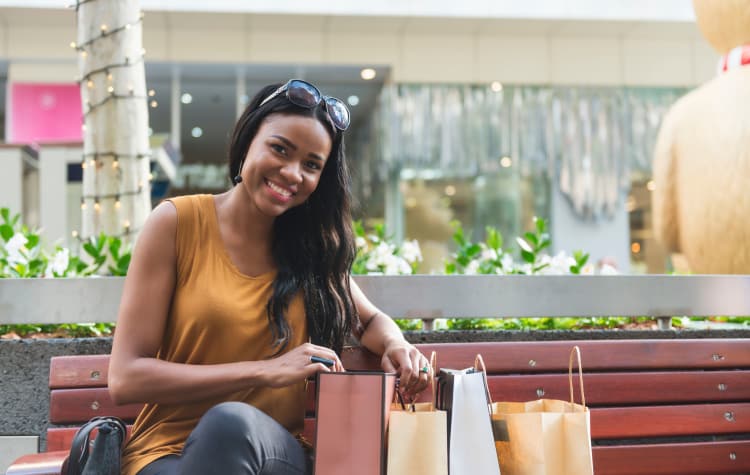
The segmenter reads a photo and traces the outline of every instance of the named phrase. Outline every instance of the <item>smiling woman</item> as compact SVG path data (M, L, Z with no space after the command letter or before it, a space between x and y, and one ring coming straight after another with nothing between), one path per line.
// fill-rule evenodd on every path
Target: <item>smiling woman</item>
M350 277L356 250L350 207L350 180L344 153L344 132L349 125L349 111L342 101L322 95L314 85L298 79L264 87L248 104L235 127L229 152L229 174L235 186L223 194L181 196L157 206L143 229L127 275L118 316L109 373L109 390L115 403L145 403L123 455L123 474L130 475L185 473L259 473L280 462L285 473L306 473L307 463L302 445L294 437L303 427L306 379L317 373L344 370L339 358L344 342L352 335L371 351L381 356L383 370L400 374L402 390L413 396L427 386L426 358L404 338L397 326L366 298ZM319 362L321 358L334 362L330 367Z

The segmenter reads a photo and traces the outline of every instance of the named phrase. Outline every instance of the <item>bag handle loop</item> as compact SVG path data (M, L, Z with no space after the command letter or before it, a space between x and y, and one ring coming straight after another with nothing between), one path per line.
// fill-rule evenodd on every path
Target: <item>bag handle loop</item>
M585 397L584 390L582 369L580 348L576 344L572 349L570 353L569 362L569 378L570 400L571 404L574 404L573 374L573 370L574 354L577 358L579 378L581 399L583 407L586 407Z
M490 392L487 375L486 367L481 354L476 354L474 366L475 371L479 371L481 367L481 371L483 375L485 389L486 393L487 403L491 409L492 399Z

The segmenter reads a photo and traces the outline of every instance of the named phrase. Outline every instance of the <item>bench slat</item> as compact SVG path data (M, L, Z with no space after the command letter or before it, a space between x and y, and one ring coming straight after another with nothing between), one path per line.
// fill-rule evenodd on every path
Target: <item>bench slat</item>
M569 354L575 344L581 348L584 372L605 370L609 371L620 370L699 369L750 368L750 347L745 339L702 339L676 340L618 340L584 341L489 342L463 343L425 344L416 345L426 356L435 349L439 366L445 366L440 362L451 361L450 368L459 369L473 366L476 353L481 353L489 374L516 372L530 372L567 371Z
M663 444L629 446L593 447L594 468L596 475L665 475L669 474L692 475L727 474L750 474L750 441L720 441L707 443Z
M684 436L703 434L715 435L720 434L745 433L750 432L750 403L743 404L718 404L671 406L636 407L628 408L604 408L591 410L591 426L592 440ZM48 428L47 438L48 450L64 450L69 448L77 427L71 428ZM308 440L314 440L315 419L307 416L303 433ZM129 432L133 425L128 425ZM726 417L731 413L731 418Z
M23 456L14 461L13 465L7 470L6 475L60 475L63 463L69 452L67 451L48 452Z
M110 398L107 388L80 388L76 389L58 389L50 392L50 422L54 424L64 424L83 423L96 416L115 416L127 420L133 420L141 409L143 404L115 405Z
M741 433L750 433L750 403L738 403L736 404L716 404L665 406L650 406L640 407L591 409L591 427L592 439L612 439L687 436L703 434L710 435Z
M534 373L567 370L569 350L576 344L582 349L584 371L617 370L701 369L750 368L750 347L744 339L684 340L614 340L590 341L495 342L472 343L470 349L463 343L420 344L415 345L428 356L434 349L438 354L438 366L443 361L451 361L450 367L455 369L473 366L476 353L482 353L489 374L524 372ZM52 357L50 367L50 388L93 387L106 385L109 355ZM380 359L368 352L357 349L346 349L342 356L345 367L352 369L378 369Z
M584 379L587 404L591 407L617 405L745 401L750 400L750 371L717 371L713 372L647 373L602 373L584 374ZM82 423L93 417L104 414L115 415L127 420L134 420L143 405L137 404L116 407L111 400L106 388L52 389L50 399L50 422L57 424ZM556 374L549 375L488 376L490 391L494 401L510 401L523 402L540 398L569 400L568 375ZM306 408L307 414L313 414L315 409L315 384L312 380L308 385ZM429 390L421 394L419 400L424 402L432 399ZM576 392L576 400L580 402L580 395Z
M589 406L610 405L707 402L730 401L750 401L750 371L739 371L624 373L584 373L583 379L586 401ZM538 375L489 376L488 380L491 393L494 401L528 401L543 397L550 399L570 400L568 374ZM575 400L580 403L577 374L574 378Z
M52 357L50 363L50 368L49 385L50 389L85 387L101 387L106 386L108 378L108 368L110 355L76 355L74 356L62 356Z

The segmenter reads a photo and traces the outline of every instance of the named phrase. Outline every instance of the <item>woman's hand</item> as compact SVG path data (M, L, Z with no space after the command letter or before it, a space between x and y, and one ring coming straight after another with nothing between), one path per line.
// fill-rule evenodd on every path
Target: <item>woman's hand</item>
M386 346L381 361L381 365L384 371L389 372L396 372L400 379L400 387L408 396L415 397L426 388L433 371L430 367L429 360L417 350L414 346L403 340L398 340Z
M334 351L328 348L306 343L276 358L267 361L262 378L264 385L271 387L284 387L302 381L319 372L344 371L343 365ZM312 356L325 358L334 361L334 365L330 368L321 363L311 361Z

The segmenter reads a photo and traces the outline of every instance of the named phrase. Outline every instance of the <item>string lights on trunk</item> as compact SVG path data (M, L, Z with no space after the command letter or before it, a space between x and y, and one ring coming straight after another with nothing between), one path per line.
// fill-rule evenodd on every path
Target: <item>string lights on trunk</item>
M80 204L84 219L83 232L74 231L72 236L82 242L103 232L110 236L125 238L136 234L150 209L150 183L153 178L149 166L151 156L147 134L148 101L154 101L152 93L147 92L143 70L145 51L142 47L140 36L144 15L137 7L137 0L125 0L125 4L109 9L97 6L81 11L82 7L90 3L107 1L118 2L123 0L78 0L69 8L75 8L79 21L92 22L86 25L80 24L78 41L69 44L79 55L80 75L78 79L83 105L84 152L81 159L81 167L84 172L83 189ZM93 223L87 231L87 216L93 219ZM122 101L135 102L136 106L122 105ZM138 208L146 203L145 212ZM143 127L143 133L138 133L137 127ZM121 119L124 123L112 123Z

